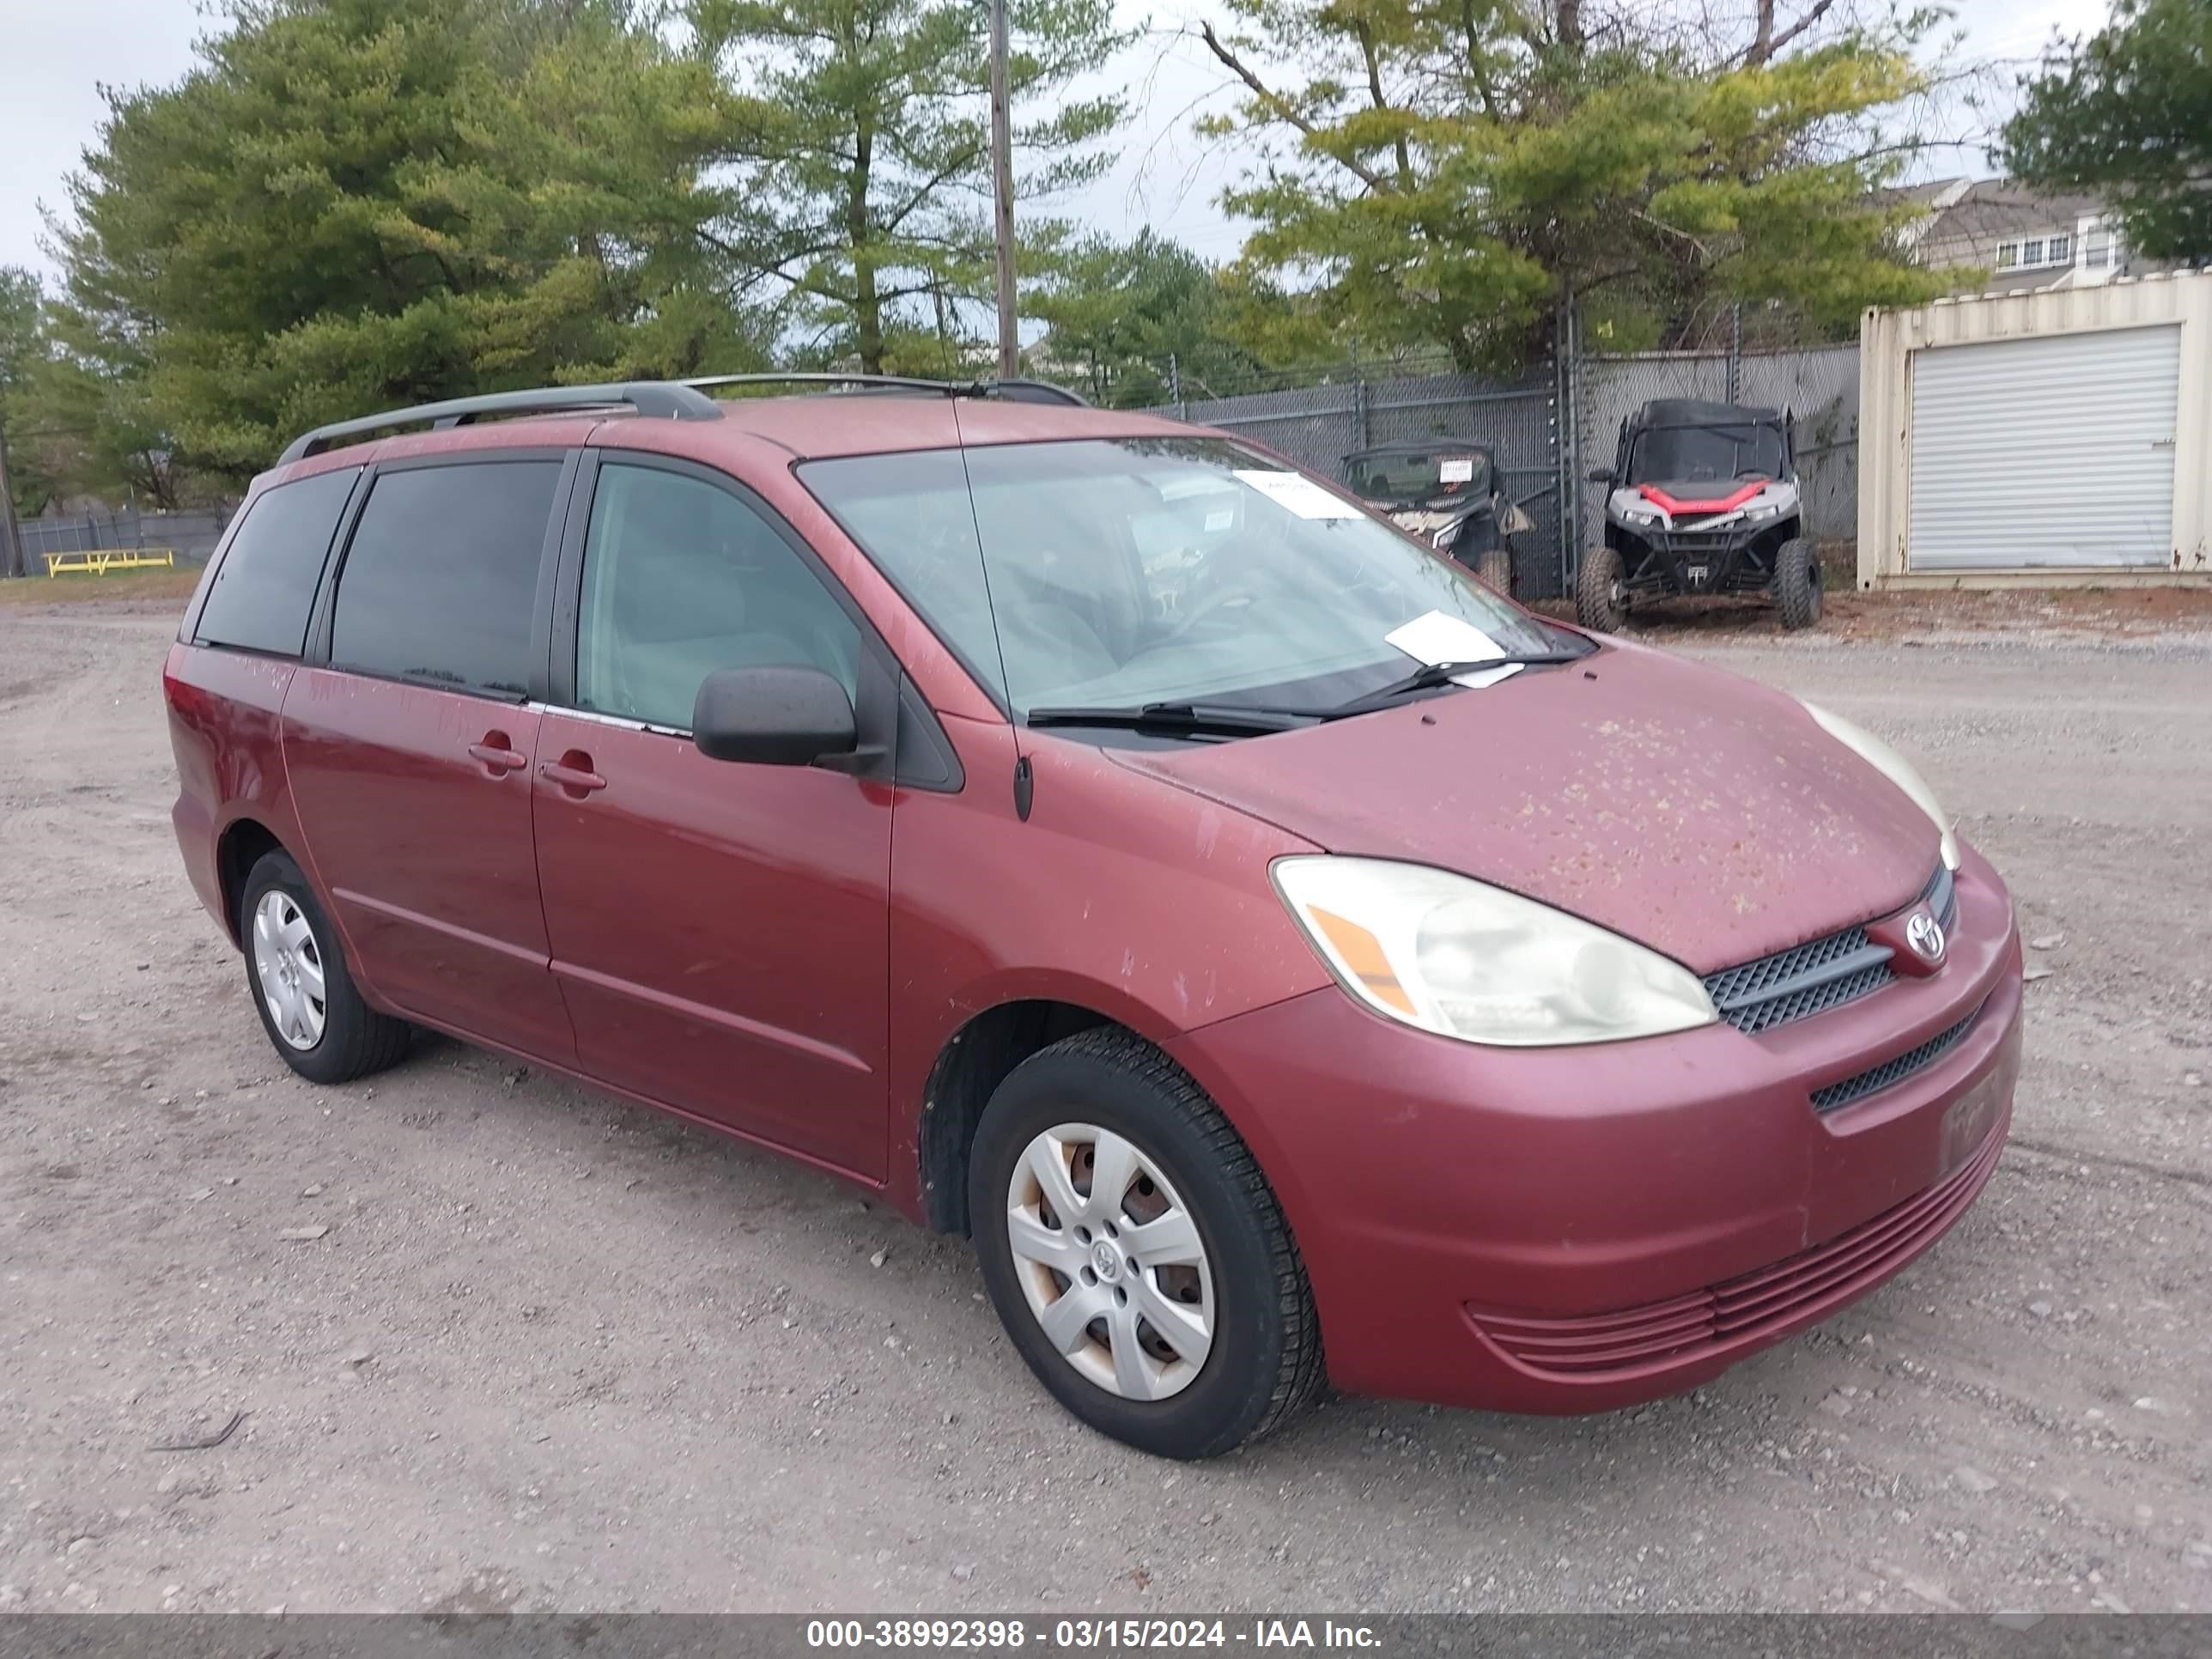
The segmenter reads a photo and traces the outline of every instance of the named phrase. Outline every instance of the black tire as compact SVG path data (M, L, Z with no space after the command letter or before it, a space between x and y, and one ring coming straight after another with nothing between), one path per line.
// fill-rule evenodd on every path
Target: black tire
M295 1073L317 1083L331 1085L350 1081L393 1066L407 1054L413 1030L408 1023L369 1008L352 982L337 936L295 861L283 851L270 851L257 861L248 875L240 896L239 925L251 994L273 1047ZM281 1031L258 964L255 933L257 915L265 896L281 892L308 929L308 947L323 975L323 1027L318 1039L301 1047Z
M1504 597L1512 598L1513 574L1510 550L1504 546L1487 550L1479 556L1476 573L1483 582Z
M1318 1322L1305 1270L1273 1194L1248 1147L1197 1085L1161 1052L1125 1030L1104 1026L1077 1034L1030 1056L999 1085L979 1122L969 1170L969 1218L986 1286L1013 1345L1045 1386L1072 1413L1097 1431L1152 1455L1187 1460L1215 1456L1280 1428L1310 1407L1325 1383ZM1119 1134L1156 1167L1194 1223L1213 1282L1213 1340L1194 1379L1164 1400L1133 1400L1089 1379L1052 1344L1026 1297L1006 1221L1013 1177L1033 1139L1048 1130L1074 1121Z
M1794 631L1818 623L1823 610L1822 574L1814 543L1805 538L1796 538L1784 543L1777 554L1773 583L1774 593L1784 629Z
M1577 577L1576 593L1576 610L1578 624L1589 631L1604 633L1616 632L1626 623L1625 568L1621 555L1616 549L1602 546L1586 550Z

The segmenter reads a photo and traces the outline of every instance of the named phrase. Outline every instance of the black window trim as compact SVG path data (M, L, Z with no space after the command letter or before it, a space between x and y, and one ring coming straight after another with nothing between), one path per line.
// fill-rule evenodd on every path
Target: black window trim
M690 731L582 708L576 702L575 678L584 554L599 475L605 465L637 466L689 477L728 495L756 514L799 560L855 626L860 643L854 714L860 744L880 745L889 760L854 775L938 793L959 793L965 775L948 735L865 610L806 538L773 504L733 474L706 463L640 449L605 449L587 444L579 456L558 551L546 653L542 662L533 656L533 672L544 668L547 690L540 700L558 712L690 741Z
M198 648L226 652L275 661L307 662L313 646L315 623L324 585L329 580L334 550L348 534L370 469L365 463L355 462L349 467L331 467L268 485L243 504L228 524L179 624L179 641ZM301 648L295 652L276 651L202 638L198 629L221 570L251 513L274 492L349 470L355 475L322 554L314 588L311 589L306 631Z
M300 661L369 680L447 692L504 705L546 702L550 689L544 668L549 659L553 591L564 526L582 452L574 447L540 446L476 448L369 461L341 518L334 556L326 558L325 572L311 615L307 644ZM357 529L377 478L386 475L443 466L548 461L561 463L541 543L538 578L533 597L527 690L520 694L383 673L356 666L333 664L331 657L336 598Z

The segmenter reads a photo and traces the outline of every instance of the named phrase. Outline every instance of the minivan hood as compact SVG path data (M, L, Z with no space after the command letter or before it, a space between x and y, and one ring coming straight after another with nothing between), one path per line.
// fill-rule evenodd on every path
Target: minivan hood
M1939 830L1899 788L1819 727L1795 699L1762 685L1633 644L1611 642L1583 662L1523 672L1495 686L1411 701L1382 712L1254 739L1170 750L1109 750L1117 761L1269 822L1334 853L1410 860L1449 868L1571 912L1656 949L1702 975L1900 908L1917 896L1939 862Z

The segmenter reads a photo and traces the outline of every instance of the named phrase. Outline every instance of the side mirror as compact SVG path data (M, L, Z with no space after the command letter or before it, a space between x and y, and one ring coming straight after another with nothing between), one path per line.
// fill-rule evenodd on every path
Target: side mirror
M798 666L763 666L716 670L703 680L696 696L692 723L694 744L710 759L761 764L807 766L830 757L855 756L859 745L852 702L842 684L820 669Z
M1611 468L1600 467L1589 470L1586 475L1587 480L1592 483L1610 484L1614 482L1614 473Z

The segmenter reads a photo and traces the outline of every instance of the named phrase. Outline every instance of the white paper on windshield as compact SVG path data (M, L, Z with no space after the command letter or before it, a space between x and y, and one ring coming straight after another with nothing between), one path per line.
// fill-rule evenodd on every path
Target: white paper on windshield
M1227 530L1233 527L1235 521L1235 512L1233 508L1208 512L1205 520L1205 531L1209 533Z
M1236 471L1233 476L1297 515L1306 520L1356 519L1362 516L1360 509L1336 497L1313 481L1294 472L1253 469Z
M1482 659L1505 654L1495 641L1472 623L1439 611L1431 611L1401 626L1385 636L1385 642L1423 664ZM1454 677L1453 683L1469 689L1485 689L1519 672L1522 665L1512 664Z
M1470 458L1445 459L1440 462L1439 477L1441 483L1469 483L1474 476L1474 460Z

